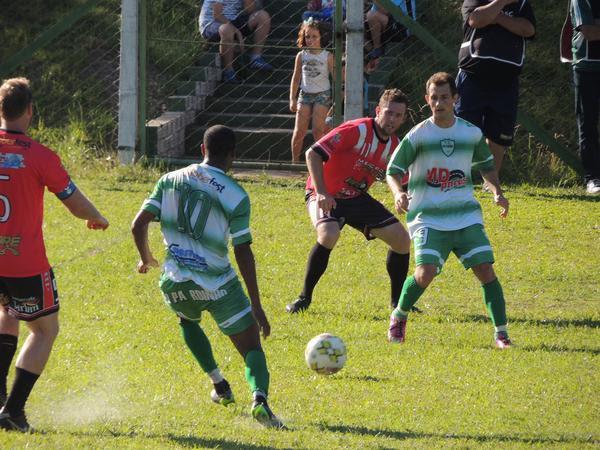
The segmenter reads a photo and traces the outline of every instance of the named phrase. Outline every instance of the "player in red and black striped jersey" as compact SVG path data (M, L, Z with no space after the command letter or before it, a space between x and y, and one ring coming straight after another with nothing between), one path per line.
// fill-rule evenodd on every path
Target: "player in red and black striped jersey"
M42 231L44 191L46 187L60 199L74 216L86 220L89 229L106 229L109 223L74 184L55 153L25 135L32 118L32 96L27 78L14 78L5 81L0 88L0 407L0 428L27 432L29 428L24 412L24 405L37 379L43 370L49 356L58 331L58 313L59 306L56 282L46 254ZM9 396L6 388L8 371L16 350L20 320L26 321L30 332L17 359L15 380Z
M388 160L399 142L395 134L406 118L408 99L399 89L388 89L382 95L377 106L375 118L363 118L347 122L334 129L311 147L306 153L307 166L310 174L306 184L306 201L309 215L317 233L317 241L309 255L303 289L298 299L287 305L286 310L292 314L306 309L310 305L314 288L327 267L330 253L339 238L342 227L347 224L363 233L368 240L378 238L390 246L387 257L387 268L391 283L391 304L396 306L408 271L410 242L408 233L393 214L366 192L376 180L383 181Z

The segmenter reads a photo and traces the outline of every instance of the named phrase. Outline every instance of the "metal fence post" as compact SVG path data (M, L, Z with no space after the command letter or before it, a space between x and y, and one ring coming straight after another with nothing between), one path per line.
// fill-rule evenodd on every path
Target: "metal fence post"
M122 0L121 17L119 84L119 116L118 139L118 155L120 163L126 165L132 164L134 160L137 130L138 111L137 113L138 98L138 0Z
M359 0L347 0L347 19L346 56L346 65L344 115L344 120L346 121L358 118L363 116L363 98L364 66L363 57L364 33L363 10L363 1Z
M146 103L147 95L147 0L135 0L139 2L139 32L138 36L139 54L139 115L138 119L139 137L139 149L142 154L148 153L147 142L146 122L147 116L147 107Z

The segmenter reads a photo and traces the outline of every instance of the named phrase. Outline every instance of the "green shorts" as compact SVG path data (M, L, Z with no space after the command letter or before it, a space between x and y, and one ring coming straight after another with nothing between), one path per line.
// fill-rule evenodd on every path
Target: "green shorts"
M432 264L436 266L440 272L451 251L457 256L464 267L468 269L483 263L494 263L493 251L482 224L475 224L462 229L451 231L441 231L425 227L418 230L413 236L414 248L416 265Z
M178 316L184 319L197 322L201 320L201 313L206 310L210 313L222 332L228 336L240 333L245 330L255 322L252 313L250 303L237 277L216 290L208 291L192 281L180 282L173 282L163 273L159 282L159 286L163 294L165 302Z

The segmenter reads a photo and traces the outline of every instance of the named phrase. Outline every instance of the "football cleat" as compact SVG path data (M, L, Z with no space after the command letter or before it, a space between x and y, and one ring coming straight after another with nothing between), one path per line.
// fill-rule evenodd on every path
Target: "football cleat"
M253 418L257 421L263 426L267 428L285 429L285 427L281 420L275 416L269 407L265 398L261 396L255 398L252 405L251 412Z
M26 433L33 432L33 430L29 424L26 417L24 411L19 415L12 415L7 411L3 407L0 411L0 428L9 431L16 431Z
M309 306L311 302L311 300L312 299L301 296L299 296L295 301L291 303L286 306L286 311L291 314L297 313L306 310Z
M211 400L215 403L225 406L235 402L235 400L229 384L224 378L221 382L214 384L214 388L210 394Z
M496 348L501 349L506 349L512 347L513 345L508 335L504 334L497 334L495 338L495 342Z
M407 322L406 318L397 318L393 313L390 317L390 323L388 331L388 341L394 343L403 343L405 339L405 335L406 323Z

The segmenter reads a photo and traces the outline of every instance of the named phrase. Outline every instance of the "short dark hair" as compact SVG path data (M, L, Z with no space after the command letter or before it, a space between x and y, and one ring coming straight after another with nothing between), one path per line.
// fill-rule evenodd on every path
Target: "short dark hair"
M395 88L391 88L384 91L379 100L378 105L393 103L400 103L404 104L408 107L408 97L399 89Z
M428 93L428 89L431 84L433 84L436 86L441 86L445 84L448 84L450 88L452 96L456 95L458 93L455 79L452 75L446 72L437 72L428 79L426 83L426 93Z
M206 130L204 134L203 141L204 148L206 152L206 156L218 160L223 160L231 153L235 152L236 140L234 131L229 127L222 125L214 125Z
M21 117L32 102L33 96L30 88L30 84L29 80L23 77L4 80L2 85L0 87L0 114L6 121L12 121Z

